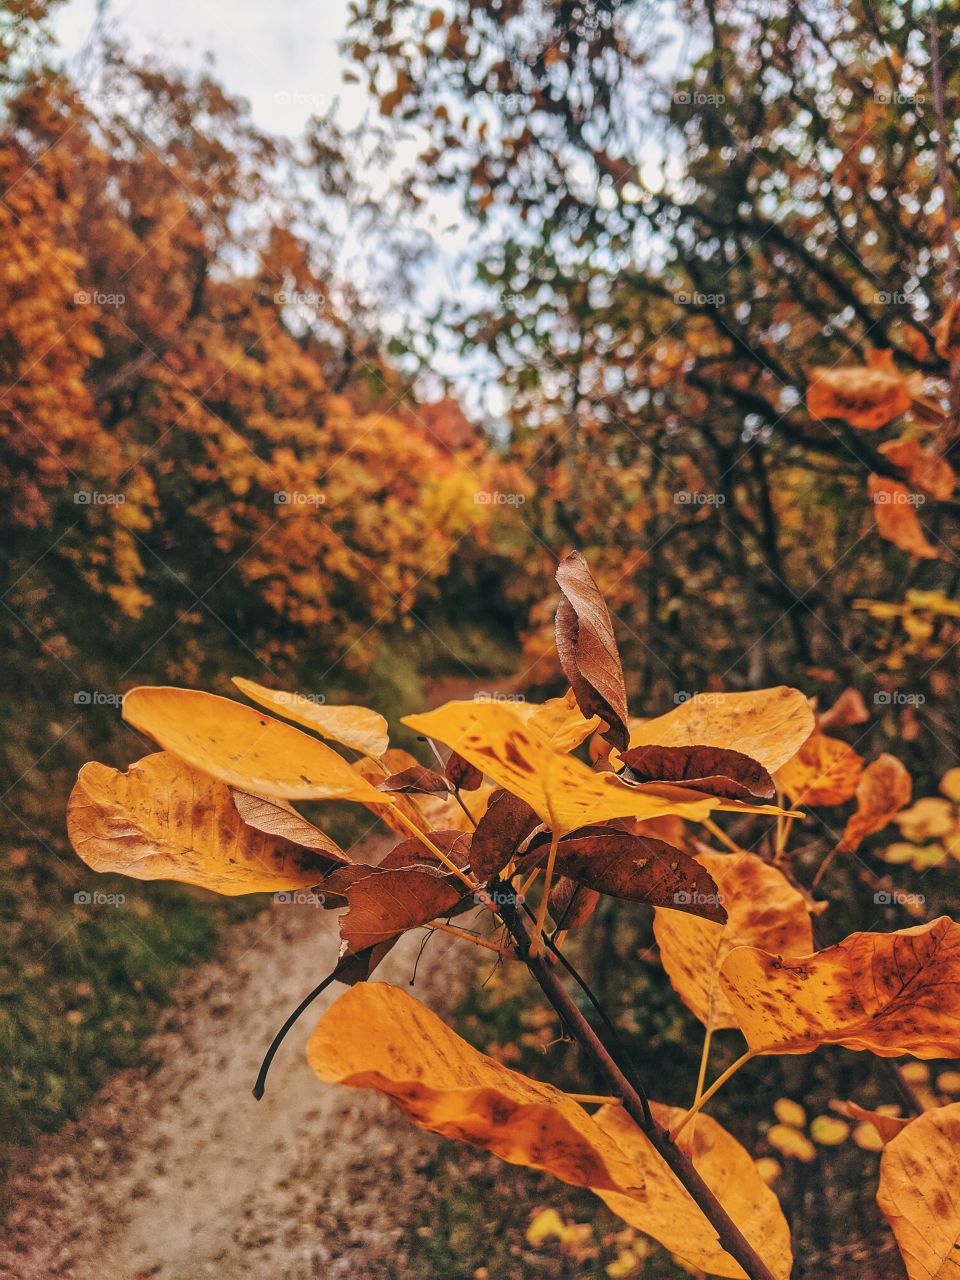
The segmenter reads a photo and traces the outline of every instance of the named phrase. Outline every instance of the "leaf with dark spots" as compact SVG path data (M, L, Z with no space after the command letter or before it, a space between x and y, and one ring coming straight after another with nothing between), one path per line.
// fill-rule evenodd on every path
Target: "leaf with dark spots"
M505 867L520 845L541 822L537 814L524 800L503 789L493 792L486 811L479 821L470 846L470 863L474 876L484 884Z
M600 900L600 893L565 876L558 876L550 890L549 903L549 911L558 928L569 931L580 927L590 919Z
M688 746L643 745L622 753L621 759L626 767L624 780L638 783L667 782L688 785L699 791L731 799L771 799L775 794L774 782L767 770L756 760L738 750L700 745Z
M960 1176L960 1102L932 1109L907 1124L887 1141L881 1158L877 1204L890 1225L900 1250L909 1280L946 1280L957 1275L960 1234L960 1207L955 1192Z
M451 751L445 765L445 777L456 790L475 791L481 786L483 779L483 773L468 761L456 751Z
M930 923L889 933L853 933L837 944L808 956L787 959L755 947L743 946L730 951L720 970L720 982L750 1048L755 1053L805 1054L822 1044L837 1044L887 1057L910 1053L919 1058L960 1057L960 925L944 915Z
M448 794L451 790L451 785L444 776L424 766L417 764L390 776L378 785L378 790L391 793L410 794Z
M398 843L385 856L378 865L382 869L394 869L416 865L425 865L437 868L442 865L418 838L412 837ZM461 831L451 829L431 832L429 840L462 869L468 864L471 858L471 836Z
M562 598L556 614L556 643L561 667L574 692L579 708L585 717L599 716L608 727L602 737L619 750L625 750L629 744L628 714L622 665L607 606L583 556L578 552L573 552L560 562L556 575Z
M607 895L691 913L720 923L726 922L726 914L715 882L703 866L688 855L659 840L622 834L611 834L561 840L558 846L555 865L558 873Z

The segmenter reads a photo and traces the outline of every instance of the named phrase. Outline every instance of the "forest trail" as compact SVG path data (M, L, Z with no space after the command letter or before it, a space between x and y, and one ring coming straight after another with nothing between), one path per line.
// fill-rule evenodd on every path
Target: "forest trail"
M306 1063L305 1042L322 1011L343 989L338 983L302 1015L274 1062L262 1102L250 1094L263 1053L283 1018L334 964L338 946L336 916L311 906L276 905L230 931L217 959L185 975L160 1032L145 1046L141 1066L114 1075L75 1122L40 1144L31 1167L14 1175L10 1197L14 1206L0 1249L0 1275L6 1280L171 1280L351 1277L373 1280L404 1275L404 1240L427 1187L422 1173L438 1140L410 1126L382 1097L366 1091L326 1086L318 1081ZM465 943L434 933L416 969L416 994L432 1006L449 1003L470 971ZM394 949L375 976L406 986L411 980L423 934L417 930ZM385 837L363 851L377 861L390 843Z

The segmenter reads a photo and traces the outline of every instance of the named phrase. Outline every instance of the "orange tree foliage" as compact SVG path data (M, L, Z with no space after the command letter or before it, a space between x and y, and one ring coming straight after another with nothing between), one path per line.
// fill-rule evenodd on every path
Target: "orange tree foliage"
M385 721L366 707L320 709L297 695L239 680L257 709L192 688L138 687L124 699L123 718L162 748L121 772L92 762L82 768L67 809L73 847L91 868L151 880L174 879L226 894L305 894L311 904L338 911L341 946L332 971L290 1017L268 1052L254 1091L259 1098L280 1040L308 1003L336 980L348 988L326 1011L308 1042L308 1060L322 1081L378 1090L419 1126L593 1191L618 1217L663 1245L684 1268L719 1276L788 1280L793 1270L792 1233L774 1188L783 1166L767 1157L764 1164L704 1110L735 1072L757 1057L807 1055L828 1045L859 1052L867 1063L836 1074L847 1090L890 1057L960 1058L960 926L945 914L905 928L855 932L818 947L814 925L836 930L843 889L835 874L865 839L898 820L906 831L943 830L945 801L911 802L911 779L898 759L886 754L867 764L832 734L863 720L856 695L846 695L819 720L799 689L706 694L648 722L632 719L609 612L583 557L574 552L560 564L556 640L571 691L541 706L476 697L405 718L404 724L451 752L441 774L390 748ZM385 954L411 929L448 931L532 975L604 1092L568 1093L480 1053L409 994L371 979ZM562 951L569 931L586 929L602 896L653 908L660 961L675 992L705 1026L700 1077L686 1107L648 1097L641 1075L651 1071L652 1050L638 1070L590 987ZM959 1224L942 1188L956 1178L957 1105L928 1106L895 1075L914 1114L893 1116L841 1098L834 1109L859 1121L859 1142L883 1153L875 1192L913 1280L949 1272ZM356 860L290 806L290 801L344 799L369 807L404 838L376 865ZM766 1143L788 1161L810 1161L818 1146L842 1145L851 1127L838 1117L817 1116L806 1137L804 1107L784 1097ZM847 811L836 847L820 837L791 848L790 825L818 808ZM747 1047L707 1085L712 1033L735 1029ZM872 925L909 896L891 887L875 893ZM569 995L569 977L589 999L594 1023ZM573 755L593 733L595 766ZM713 817L739 821L740 845ZM779 787L800 810L773 802Z
M388 121L421 129L420 181L454 191L495 246L477 259L478 303L453 308L449 320L465 342L490 348L510 386L514 449L539 482L527 514L551 550L585 546L624 634L625 665L643 693L694 691L721 669L749 686L791 676L801 664L814 688L841 670L865 689L885 674L928 702L913 718L927 729L925 745L947 767L957 738L931 719L930 704L955 687L944 670L849 612L852 598L900 596L905 574L912 589L953 592L960 535L954 476L937 464L957 451L957 387L947 390L958 321L945 210L960 208L955 121L959 89L955 15L948 9L935 42L928 7L881 0L869 4L780 0L756 4L686 0L676 6L580 0L457 0L433 10L412 0L365 0L357 7L352 53ZM921 508L904 501L863 503L867 475L899 483L903 466L876 438L877 429L917 441L937 479ZM865 403L836 414L822 392L874 352L887 352L898 372L873 370ZM947 652L960 636L952 620L932 617L933 642ZM550 655L547 618L534 617L528 656ZM938 127L937 61L945 125Z

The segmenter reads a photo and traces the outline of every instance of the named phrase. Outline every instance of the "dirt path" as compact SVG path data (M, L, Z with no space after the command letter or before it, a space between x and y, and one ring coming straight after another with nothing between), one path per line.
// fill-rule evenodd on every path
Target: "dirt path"
M265 1099L257 1104L250 1092L264 1049L286 1013L332 965L337 951L336 919L310 906L276 906L232 932L217 963L206 964L186 978L160 1033L145 1046L142 1067L120 1073L103 1088L78 1121L44 1143L32 1168L13 1177L13 1209L0 1250L0 1276L26 1280L147 1280L274 1278L359 1277L369 1280L404 1275L404 1241L425 1188L423 1174L437 1141L413 1128L381 1098L363 1091L323 1086L306 1066L305 1042L322 1009L343 989L338 985L303 1016L274 1061ZM456 975L470 970L469 947L435 934L417 970L416 993L433 1006L456 995ZM422 933L397 946L376 976L402 984L409 982Z

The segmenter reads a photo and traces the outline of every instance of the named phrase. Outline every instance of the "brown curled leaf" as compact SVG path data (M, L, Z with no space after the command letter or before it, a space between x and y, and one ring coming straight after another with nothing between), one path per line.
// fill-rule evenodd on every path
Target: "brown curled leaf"
M596 909L601 895L595 890L589 888L565 876L558 876L550 890L549 901L549 912L559 929L569 931L580 927L588 921Z
M480 770L455 751L451 751L445 765L445 777L456 790L474 791L480 788L483 781L483 774Z
M538 815L525 801L505 790L497 790L493 794L486 811L479 821L471 843L471 868L475 877L483 884L505 867L520 845L540 823Z
M583 556L578 552L573 552L560 562L556 575L562 594L556 617L556 642L561 667L574 692L578 706L584 717L598 716L607 724L607 732L601 736L621 751L628 746L627 704L622 665L607 606Z
M451 786L447 779L435 771L419 764L415 764L397 773L391 775L378 784L378 790L389 793L410 794L450 794Z
M650 744L636 747L621 754L621 760L628 770L626 780L640 783L664 781L688 785L699 791L731 799L770 799L776 794L773 779L761 764L746 754L733 749L698 745L686 746L664 746Z

